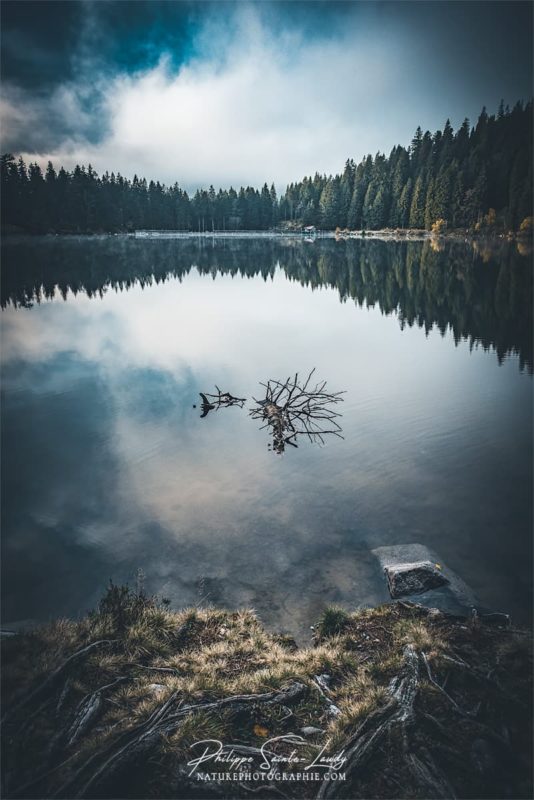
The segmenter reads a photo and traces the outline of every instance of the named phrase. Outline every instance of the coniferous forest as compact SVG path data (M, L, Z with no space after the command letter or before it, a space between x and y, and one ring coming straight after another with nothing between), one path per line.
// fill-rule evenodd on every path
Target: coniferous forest
M532 210L532 104L519 102L511 110L502 103L496 115L488 115L484 108L474 126L466 119L455 132L449 122L433 134L418 127L409 147L395 146L389 155L368 155L358 164L348 158L342 173L334 176L315 174L289 186L279 199L273 185L260 188L200 189L191 197L175 182L171 187L136 176L130 180L117 173L98 175L91 166L77 166L70 172L49 162L44 175L39 165L5 154L1 158L2 222L4 230L65 233L123 232L145 229L188 231L238 230L266 230L282 227L314 226L324 230L344 229L355 230L403 229L464 230L487 232L528 228Z

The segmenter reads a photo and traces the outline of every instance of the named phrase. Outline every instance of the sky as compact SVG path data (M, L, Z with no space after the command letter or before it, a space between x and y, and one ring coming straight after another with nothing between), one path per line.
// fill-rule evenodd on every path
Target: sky
M70 169L77 163L91 164L100 174L106 170L178 184L190 191L202 186L255 185L274 182L279 190L308 174L340 172L347 157L358 161L368 153L389 152L395 144L408 145L417 126L434 131L448 118L456 129L466 116L474 123L483 105L495 113L501 98L508 105L532 97L532 4L528 2L425 2L314 2L294 0L283 2L182 2L89 0L3 0L0 9L2 25L1 149L45 166L49 159Z

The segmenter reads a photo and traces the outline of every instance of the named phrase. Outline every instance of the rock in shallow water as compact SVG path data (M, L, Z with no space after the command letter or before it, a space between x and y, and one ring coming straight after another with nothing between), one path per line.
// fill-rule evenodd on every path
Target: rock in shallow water
M481 609L480 603L471 589L462 578L445 564L441 555L433 551L426 546L419 543L407 543L409 544L386 546L375 548L372 552L378 559L387 583L387 575L386 570L396 570L401 567L421 562L428 562L435 567L439 565L438 570L447 583L418 593L418 601L427 607L434 607L446 613L465 617L470 615L473 608Z
M420 594L432 589L448 584L449 582L435 564L429 561L420 561L408 563L390 564L384 570L387 578L389 591L393 599L416 594Z

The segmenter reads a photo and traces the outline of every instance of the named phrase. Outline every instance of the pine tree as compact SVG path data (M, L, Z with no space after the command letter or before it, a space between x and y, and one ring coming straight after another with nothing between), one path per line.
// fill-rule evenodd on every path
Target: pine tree
M421 174L420 174L415 183L410 209L409 220L409 227L412 228L421 229L425 227L426 188L424 178Z
M398 218L397 225L401 228L408 228L410 220L410 212L412 193L412 184L413 186L412 178L410 177L403 188L400 197L398 205Z
M430 178L427 187L425 201L424 222L424 226L426 229L430 229L433 223L437 218L435 208L436 205L435 200L435 182L434 178Z
M353 193L355 174L355 165L352 160L347 159L342 177L340 183L339 215L338 224L341 228L346 228L348 223L349 213ZM311 202L311 197L308 201Z
M279 220L279 207L276 189L273 182L270 189L271 211L271 220L270 224L273 228L278 224Z
M339 223L340 219L339 215L340 203L340 178L334 179L330 178L327 182L321 194L319 203L321 216L321 226L327 230L335 228Z

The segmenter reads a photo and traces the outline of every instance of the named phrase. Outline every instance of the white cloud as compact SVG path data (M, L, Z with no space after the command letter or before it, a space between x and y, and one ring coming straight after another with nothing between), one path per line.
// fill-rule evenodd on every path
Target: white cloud
M367 41L354 26L334 37L306 42L294 31L275 37L252 8L240 7L229 26L206 22L196 46L202 55L173 72L165 55L153 69L133 75L124 74L110 78L102 88L103 108L107 133L98 144L90 144L79 132L87 123L83 89L63 87L54 97L51 106L70 123L71 132L58 147L39 155L43 163L49 158L68 167L89 161L100 172L110 169L131 177L135 173L169 182L176 180L190 190L200 185L258 184L274 181L280 187L309 173L340 171L346 158L390 148L404 132L385 111L384 97L392 98L399 82L398 60L391 37L385 33L379 40ZM35 160L35 153L27 153L28 160Z

